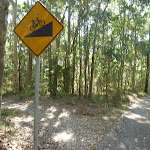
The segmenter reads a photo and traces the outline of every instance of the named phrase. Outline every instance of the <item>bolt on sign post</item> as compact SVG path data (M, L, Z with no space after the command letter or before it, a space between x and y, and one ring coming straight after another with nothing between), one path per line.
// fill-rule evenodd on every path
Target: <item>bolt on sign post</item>
M36 61L35 78L35 92L34 111L34 150L37 150L38 148L38 114L39 94L39 90L40 70L40 55L45 49L56 37L64 28L63 26L40 2L36 2L35 4L29 11L25 16L15 28L14 31L23 42L32 52L36 57Z

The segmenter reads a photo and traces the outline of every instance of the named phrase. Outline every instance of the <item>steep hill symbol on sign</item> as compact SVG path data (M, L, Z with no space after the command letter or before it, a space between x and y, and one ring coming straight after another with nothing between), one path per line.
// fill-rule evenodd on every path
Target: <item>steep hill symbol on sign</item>
M45 23L44 20L38 20L38 21L41 21L39 23L40 26L42 26L42 27L25 36L25 37L47 37L47 36L53 36L53 22L48 23L47 25L44 26L42 26L44 22ZM42 25L40 25L40 23L42 23ZM43 22L43 23L42 23ZM32 26L31 27L32 27ZM36 28L36 27L35 27Z
M36 3L24 17L15 28L14 31L28 48L32 51L34 55L38 57L38 56L42 54L42 53L46 48L57 36L64 28L64 27L61 22L58 21L57 18L54 17L52 13L47 10L43 4L38 1Z

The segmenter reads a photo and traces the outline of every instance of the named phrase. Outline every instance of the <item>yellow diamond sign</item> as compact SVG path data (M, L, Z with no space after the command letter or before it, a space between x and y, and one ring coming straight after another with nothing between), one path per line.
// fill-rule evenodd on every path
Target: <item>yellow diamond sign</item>
M36 2L36 3L27 14L15 28L14 31L25 44L36 56L39 56L45 49L55 38L63 29L64 28L62 24L39 2Z

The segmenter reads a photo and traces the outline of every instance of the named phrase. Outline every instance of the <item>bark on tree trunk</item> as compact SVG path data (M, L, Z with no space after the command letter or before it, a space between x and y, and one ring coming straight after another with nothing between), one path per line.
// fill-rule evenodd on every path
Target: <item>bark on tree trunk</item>
M76 51L76 44L73 49L73 70L72 74L73 72L72 83L72 94L74 94L74 87L75 73L75 63L76 59L75 61ZM77 38L76 36L76 40L77 42Z
M77 38L80 31L79 32L80 28L80 21L81 17L83 14L84 13L80 10L82 9L80 9L78 17L78 24L75 30L75 35L74 35L72 47L71 52L73 52L73 69L72 67L73 71L72 86L72 94L74 94L74 85L75 71L75 63L76 49L77 43L76 45L77 41Z
M29 51L29 55L28 66L28 78L31 79L32 77L32 53L33 52Z
M51 94L50 86L52 79L51 80L52 76L51 71L52 65L51 58L52 58L51 45L50 43L48 54L48 58L49 70L49 91Z
M149 74L149 53L147 56L147 68L146 75L145 88L144 92L147 93L148 91L148 86Z
M80 68L79 81L79 98L81 96L82 86L81 82L82 80L82 51L80 45L81 45L80 36L80 29L79 32L79 45L80 49L79 53L80 61Z
M57 82L58 78L57 80L58 76L58 57L59 53L60 39L60 35L59 35L57 40L56 41L56 47L55 60L55 70L54 81L54 85L53 94L52 92L53 96L55 96L57 95Z
M68 48L66 52L66 58L67 64L67 68L70 68L70 57L69 59L70 55L70 24L71 10L71 3L70 5L71 1L72 0L67 0L69 1L68 4ZM70 73L68 70L67 75L65 80L66 84L65 82L66 87L65 88L65 92L69 93L70 89Z
M51 44L50 44L48 52L48 58L49 72L49 86L48 90L51 94L52 90L51 92L51 88L50 85L51 87L52 77L51 71L52 69L52 60L51 62L52 57ZM51 13L51 0L49 2L50 4L49 9Z
M58 35L56 42L56 46L55 57L55 68L54 83L54 87L52 92L53 96L56 96L58 91L57 92L57 87L58 73L59 69L58 71L58 60L59 54L60 40L60 36L62 35ZM65 17L65 15L66 9L63 16L62 20L61 18L61 22L62 24ZM59 15L57 9L56 10L56 16L58 16Z
M19 91L23 90L22 89L21 75L21 62L22 58L21 51L21 47L20 45L19 54L18 52L19 64L18 68L19 76Z
M121 89L123 89L123 81L124 67L124 63L125 55L124 57L125 53L125 30L126 16L126 8L124 11L124 24L123 31L122 44L122 50L121 54L122 52L121 65L121 69L120 67L121 75ZM125 0L123 2L124 4L124 8L125 6Z
M14 94L17 94L18 92L18 85L17 70L17 37L15 33L14 34L14 48L13 46L14 52ZM14 2L13 3L13 26L15 29L16 25L17 11L17 0Z
M147 68L146 75L145 88L144 92L146 92L147 94L148 90L148 86L149 76L149 54L147 54ZM150 24L149 26L149 44L150 42Z
M88 43L89 45L88 41L89 43L88 39L88 35L89 37L88 32L88 9L89 11L88 0L87 3L87 34L86 38L87 46L85 48L85 56L86 54L85 59L85 66L84 70L85 84L85 88L84 86L85 90L84 96L86 99L87 95L87 65L89 52L89 48Z
M32 77L32 53L33 52L29 51L28 64L28 69L27 74L29 81ZM28 11L30 8L29 0L27 1L28 5ZM31 1L31 5L32 7L32 3Z
M132 91L136 90L135 89L135 78L136 64L137 53L136 46L136 23L135 25L135 44L134 42L135 46L135 50L134 61L133 71L132 80Z
M0 15L1 13L0 22L0 121L1 119L1 109L2 97L3 81L4 68L4 64L5 48L6 37L7 27L7 21L8 13L9 1L7 0L1 0L0 9Z
M93 51L92 58L91 71L91 76L89 88L89 98L91 98L92 93L93 81L94 67L94 65L95 61L94 63L95 59L95 54L96 40L97 31L98 23L100 8L101 4L101 0L98 7L97 17L96 22L95 33L93 45Z
M54 83L53 84L54 86L52 95L55 96L57 95L57 85L58 71L58 57L59 53L60 39L60 34L56 40L56 45L55 58L54 57L55 61L55 69L54 73L55 71L54 78ZM56 16L58 16L58 11L56 8Z

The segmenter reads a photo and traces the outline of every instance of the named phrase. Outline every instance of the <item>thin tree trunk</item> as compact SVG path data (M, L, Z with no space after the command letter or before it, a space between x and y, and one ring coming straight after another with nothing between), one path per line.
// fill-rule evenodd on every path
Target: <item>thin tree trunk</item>
M75 35L74 35L72 47L71 52L73 51L73 72L72 85L72 94L74 94L74 85L75 71L75 60L76 52L76 48L77 44L76 46L77 40L77 38L80 31L79 32L80 28L79 30L80 26L80 21L81 17L83 14L84 13L80 10L82 9L80 9L78 17L78 24L75 30Z
M58 70L58 57L60 42L60 34L56 40L56 45L55 58L55 69L54 73L55 71L54 78L54 83L53 86L54 84L53 92L53 96L56 96L57 94L57 84ZM56 8L56 16L58 16L58 11Z
M94 35L96 36L94 36L93 47L92 61L91 68L91 77L89 87L89 95L88 95L90 99L92 95L93 81L94 70L95 58L95 54L96 40L97 32L98 24L98 20L100 20L100 19L103 15L106 10L106 9L108 6L109 0L108 1L101 15L99 15L100 11L100 7L102 2L102 0L100 0L99 3L98 9L96 22L95 33Z
M48 90L51 94L52 90L51 92L51 88L50 85L51 87L52 77L51 71L52 69L52 60L51 62L52 57L51 44L50 44L48 52L48 58L49 72L49 86ZM49 7L50 7L49 9L51 13L51 1L52 0L49 1L50 5Z
M58 35L56 42L56 46L55 57L55 68L54 83L53 96L56 96L57 94L57 89L58 75L58 70L59 72L58 67L58 58L59 54L60 40L61 35ZM63 23L65 17L65 13L67 9L67 6L64 13L64 14L61 20L61 23ZM56 8L56 16L58 16L58 12Z
M57 87L58 73L58 57L59 53L60 39L60 35L59 35L56 41L56 47L55 60L55 72L54 79L54 83L53 96L56 96L57 94Z
M28 57L28 70L27 70L27 76L29 80L32 78L32 52L31 51L28 51L29 54L29 57ZM30 8L29 0L27 2L28 3L28 11ZM32 2L31 3L32 3ZM31 4L32 5L32 4Z
M18 66L17 59L17 37L15 33L14 34L14 48L13 46L14 52L14 94L17 94L18 92L18 85L17 70L17 64ZM14 2L13 3L13 26L15 29L16 25L17 11L17 0Z
M147 56L147 69L146 74L145 87L144 92L147 93L148 93L148 88L149 74L149 53Z
M79 32L79 46L80 50L79 51L80 65L79 79L79 98L82 94L81 92L82 90L82 83L81 85L82 77L82 55L81 44L80 33L80 29Z
M21 45L20 47L18 56L19 60L19 64L18 68L19 78L18 82L19 80L19 93L22 89L21 76L21 63L22 59L21 50Z
M48 58L49 72L49 90L50 94L51 92L50 88L51 90L50 85L52 80L52 76L51 72L52 64L51 60L52 56L51 48L51 44L50 43L48 54Z
M72 0L67 0L69 1L68 4L68 48L66 52L66 58L67 64L67 68L70 68L70 57L69 59L70 55L70 33L71 35L70 30L70 24L71 10L71 3L70 5L71 1ZM65 92L69 93L70 87L70 72L71 71L67 70L68 72L67 73L67 77L66 75L67 79L65 79L66 84L64 85L66 85L65 90Z
M85 79L85 88L84 86L85 90L84 96L86 99L87 95L87 52L86 52L85 65L84 75Z
M135 44L134 42L135 46L135 50L134 61L133 71L132 82L132 89L134 92L135 88L135 78L136 64L137 53L136 46L136 23L135 25Z
M92 93L93 81L94 67L94 65L95 61L94 63L95 59L95 53L96 41L97 29L98 25L99 11L100 13L101 0L99 3L98 9L96 22L95 33L93 45L93 51L92 58L91 71L91 76L89 88L89 98L91 98Z
M125 22L126 22L126 8L124 12L124 27L123 27L123 37L122 37L122 54L121 55L122 55L122 59L121 59L121 68L120 71L121 71L121 89L123 89L123 73L124 73L124 59L126 58L124 57L125 54L124 53L125 53ZM123 3L124 3L124 5L125 5L125 0L124 1ZM125 6L124 6L125 7Z
M146 75L145 88L144 92L148 93L148 88L149 74L149 54L147 54L147 68ZM150 42L150 24L149 26L149 44Z
M88 35L89 37L88 32L88 9L89 11L88 0L87 2L87 36L86 37L87 45L85 49L85 56L86 54L85 59L85 66L84 70L85 84L85 88L84 86L85 90L84 96L86 99L87 95L87 64L89 52L88 39Z
M56 96L57 94L57 80L58 70L58 47L59 49L58 45L56 49L57 49L56 51L55 62L55 67L56 65L55 69L54 82L53 96ZM57 41L56 43L58 43Z
M29 55L28 64L28 70L27 73L28 71L27 75L28 73L28 78L31 79L32 77L32 53L33 52L29 51Z
M75 72L75 63L76 49L76 44L73 49L73 70L72 74L73 72L72 83L72 94L74 94L74 86ZM77 39L76 40L77 42Z
M0 121L1 119L1 108L2 98L3 82L4 68L4 64L5 48L6 37L7 27L7 21L8 13L9 1L7 0L1 0L0 9L0 15L1 13L0 22L0 30L1 28L0 33Z

